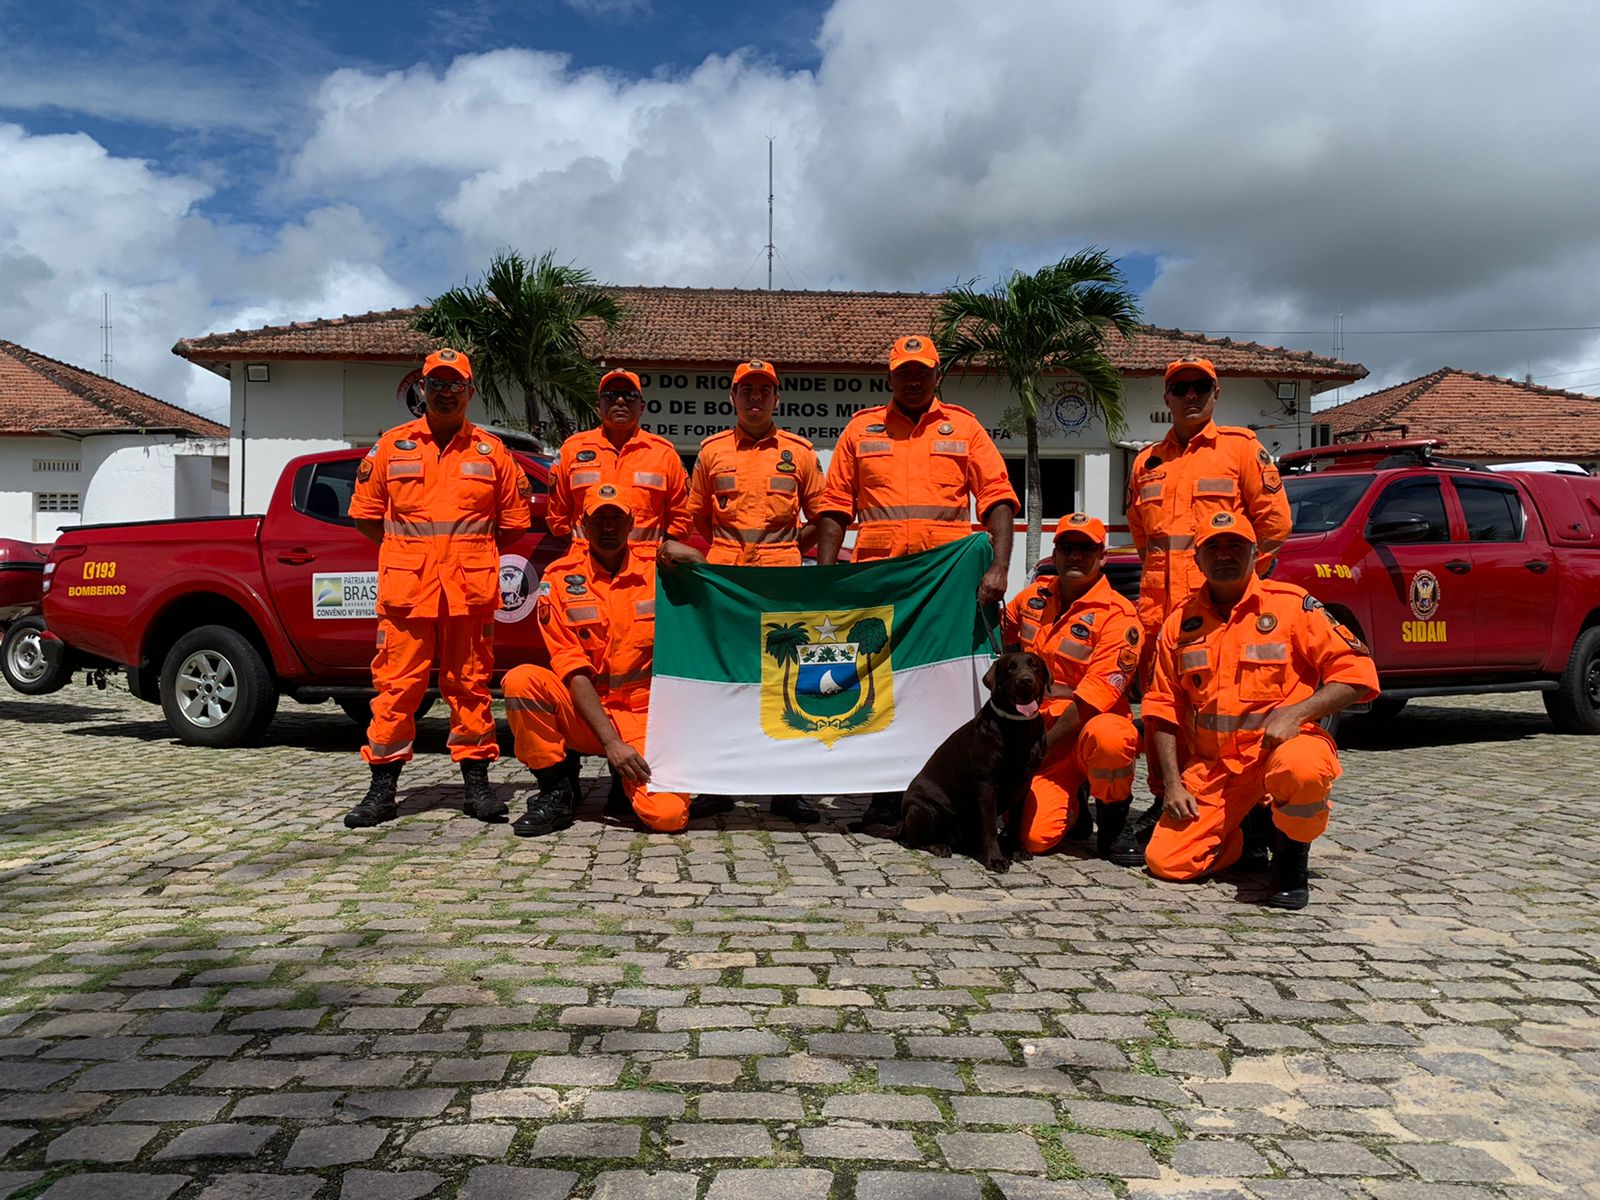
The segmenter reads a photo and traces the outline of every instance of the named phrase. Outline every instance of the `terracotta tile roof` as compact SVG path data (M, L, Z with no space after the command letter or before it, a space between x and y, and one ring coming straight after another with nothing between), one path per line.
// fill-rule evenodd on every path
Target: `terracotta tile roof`
M626 314L617 332L593 338L593 356L611 363L726 367L753 354L772 358L784 369L830 369L884 366L890 342L908 332L929 330L939 295L919 293L822 292L638 287L611 289ZM418 362L436 343L408 327L420 308L408 308L181 339L173 352L201 364L253 358L321 358ZM1313 354L1146 326L1130 340L1115 339L1110 355L1126 375L1160 374L1170 360L1195 353L1211 358L1222 374L1301 378L1338 384L1366 377L1365 367Z
M51 359L8 341L0 340L0 434L30 434L63 430L77 433L162 432L214 438L228 437L227 428L103 376Z
M1446 442L1449 455L1501 459L1595 460L1600 457L1600 398L1447 367L1319 412L1315 419L1329 424L1335 434L1378 425L1405 424L1408 437L1439 437Z

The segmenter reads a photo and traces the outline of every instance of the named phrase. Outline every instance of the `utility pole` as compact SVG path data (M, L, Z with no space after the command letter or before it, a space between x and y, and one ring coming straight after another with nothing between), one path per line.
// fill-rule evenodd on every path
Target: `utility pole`
M114 361L112 343L112 326L109 307L109 292L103 292L102 319L100 327L102 335L101 374L108 378L112 376L113 365Z
M766 246L768 274L768 291L773 290L773 261L775 249L773 235L774 192L773 187L773 137L769 134L769 183L768 206L769 227L768 232L768 242Z

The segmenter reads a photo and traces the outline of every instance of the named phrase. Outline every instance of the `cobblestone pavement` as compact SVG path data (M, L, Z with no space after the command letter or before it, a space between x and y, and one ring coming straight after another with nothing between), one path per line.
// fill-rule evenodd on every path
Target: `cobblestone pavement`
M1426 1198L1600 1196L1600 782L1596 741L1555 736L1536 698L1504 697L1414 707L1381 727L1351 725L1331 833L1313 850L1314 904L1298 915L1260 908L1260 878L1175 887L1071 853L1040 859L1003 877L840 832L861 798L832 801L824 824L802 833L751 803L675 838L600 822L597 776L577 825L555 838L526 842L461 816L440 718L424 722L424 757L404 774L402 819L375 830L345 831L339 818L364 787L357 732L334 708L285 709L265 749L219 752L174 744L154 707L76 686L49 699L0 696L0 1197L280 1200L437 1197L622 1200L1052 1200L1057 1197ZM507 798L528 776L507 759L492 774Z

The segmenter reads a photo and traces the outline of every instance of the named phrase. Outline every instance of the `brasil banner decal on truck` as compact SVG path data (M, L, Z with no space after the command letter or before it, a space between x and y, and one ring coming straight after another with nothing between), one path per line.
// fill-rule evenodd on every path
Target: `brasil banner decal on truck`
M646 752L654 790L730 794L832 794L903 790L947 735L974 716L986 697L980 683L992 659L975 593L993 558L988 536L977 534L932 551L859 565L781 568L696 565L658 571L655 645Z

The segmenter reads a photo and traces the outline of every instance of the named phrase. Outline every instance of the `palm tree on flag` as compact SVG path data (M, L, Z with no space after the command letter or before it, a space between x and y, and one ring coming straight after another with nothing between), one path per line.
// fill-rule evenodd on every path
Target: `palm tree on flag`
M863 711L872 711L875 701L875 674L872 669L872 658L883 651L888 645L888 632L883 620L876 617L865 617L852 624L847 635L851 641L857 644L865 662L867 670L867 692Z
M798 662L799 647L809 644L810 640L805 622L766 624L765 652L783 667L783 697L786 715L795 715L792 700L793 690L790 685L793 667Z
M1017 397L1026 434L1026 563L1038 561L1041 540L1042 502L1038 445L1040 407L1050 376L1066 376L1081 386L1084 400L1113 435L1124 426L1122 376L1104 350L1113 334L1128 338L1138 330L1139 306L1116 262L1098 248L1088 248L1030 274L1017 271L985 293L969 285L950 289L935 311L934 334L948 369L986 368L1005 378Z

